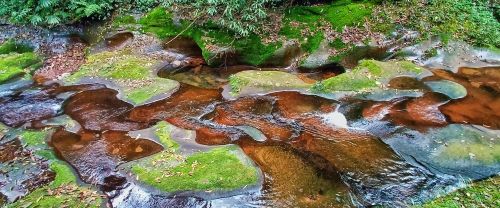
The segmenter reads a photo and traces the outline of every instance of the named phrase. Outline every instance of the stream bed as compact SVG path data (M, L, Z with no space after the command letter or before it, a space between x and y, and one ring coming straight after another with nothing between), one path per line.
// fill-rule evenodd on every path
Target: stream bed
M422 202L464 186L467 181L488 178L500 172L500 66L473 68L461 67L454 71L442 69L428 69L432 73L423 78L400 76L389 79L387 91L337 95L313 93L305 88L315 83L347 72L338 66L327 66L314 70L245 66L241 65L213 67L203 65L199 50L188 40L180 40L165 46L139 35L123 33L92 46L93 59L87 58L86 63L74 62L83 67L58 72L47 66L34 80L18 77L0 85L0 121L5 126L0 138L0 201L13 202L44 185L58 180L50 161L57 160L69 165L76 176L75 184L88 189L88 198L102 199L102 206L119 207L361 207L379 205L400 207ZM109 67L121 67L120 56L130 60L145 54L156 61L152 64L142 62L139 58L133 67L150 66L151 73L145 82L118 78L122 75L92 70L105 64ZM291 79L273 81L270 86L262 87L255 83L266 82L258 78L251 80L249 86L234 93L230 80L239 75L251 76L244 73L286 73ZM161 92L143 99L142 95L159 89L148 88L137 98L134 86L149 86L157 81L169 80L160 86ZM46 132L42 142L27 140L21 131ZM89 68L89 72L79 77L70 74L77 74ZM66 78L49 82L56 74Z

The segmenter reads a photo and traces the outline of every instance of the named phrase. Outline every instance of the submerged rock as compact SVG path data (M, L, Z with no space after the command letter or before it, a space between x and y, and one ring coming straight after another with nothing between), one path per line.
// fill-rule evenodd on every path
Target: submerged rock
M451 81L445 80L441 80L439 81L430 81L424 82L432 91L441 93L445 95L446 95L452 99L459 99L465 97L467 94L467 90L461 85Z
M88 183L108 186L113 187L121 185L126 182L126 178L117 171L116 166L123 162L135 160L141 158L160 152L162 149L161 145L147 139L133 138L122 132L107 131L102 133L96 133L81 131L77 133L68 132L60 129L54 133L50 142L58 154L66 161L74 167L84 181Z
M258 165L265 174L264 186L262 191L262 195L255 203L265 206L276 207L321 207L352 206L352 201L349 189L343 182L336 170L321 158L316 158L312 155L295 151L290 147L283 145L274 145L270 143L260 143L250 140L241 140L239 143L245 153L251 157ZM311 159L317 163L311 163L308 159Z
M485 178L497 174L500 170L500 135L498 131L490 130L483 127L466 125L461 125L453 124L443 128L435 128L423 133L408 130L402 133L398 133L391 137L384 140L394 149L402 154L406 157L411 157L417 160L421 164L426 166L431 170L452 175L473 179L473 180Z

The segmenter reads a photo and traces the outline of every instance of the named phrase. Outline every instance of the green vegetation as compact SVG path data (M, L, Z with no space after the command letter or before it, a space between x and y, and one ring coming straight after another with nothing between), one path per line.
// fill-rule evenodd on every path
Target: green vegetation
M179 148L179 144L173 140L172 139L170 136L171 126L170 124L164 121L161 121L154 126L155 130L155 134L159 139L162 144L163 144L165 149L173 150L177 150Z
M126 98L134 104L139 105L143 104L152 98L159 95L165 94L171 91L177 87L178 83L172 80L161 78L149 78L139 85L137 86L126 86L123 92Z
M237 94L241 91L241 87L246 85L250 82L248 80L244 80L242 79L238 76L234 74L229 77L229 84L231 91L231 93L236 94Z
M468 42L475 45L484 46L500 47L500 22L494 17L494 5L490 5L490 1L478 0L410 0L408 1L387 2L383 7L377 8L380 10L374 19L379 20L374 23L374 28L384 32L389 32L396 25L401 25L405 27L419 31L423 38L438 36L445 42L451 38Z
M32 52L33 50L32 48L22 44L20 44L11 39L6 41L0 45L0 54L8 54L13 52L17 53L21 53Z
M56 175L54 181L45 187L39 188L14 203L6 205L7 208L22 207L76 207L80 208L87 207L99 207L102 203L102 199L98 193L86 187L82 187L78 186L76 177L69 166L59 161L55 161L50 164L50 168Z
M317 49L324 38L324 32L322 27L330 27L336 31L341 32L344 26L355 26L364 22L365 18L369 16L372 12L373 4L368 2L355 2L348 0L343 0L341 1L336 1L330 4L311 6L297 6L287 9L283 20L284 24L279 33L287 38L298 39L301 43L304 50L310 53ZM337 44L337 46L344 46L346 45L341 45Z
M46 141L47 140L45 140L48 134L46 131L34 131L26 130L21 133L20 136L21 141L26 145L32 147L40 146L41 145L45 145Z
M435 156L438 161L444 164L448 163L451 166L455 166L466 165L470 163L486 165L493 165L500 162L500 143L494 142L499 138L494 133L475 128L462 125L449 125L447 127L430 131L430 135L433 140L445 143L447 145L440 145L439 150Z
M454 192L442 197L433 200L417 207L430 208L455 208L466 207L470 208L489 207L500 207L500 188L499 190L500 182L500 177L497 176L483 181L473 183L468 187Z
M234 96L242 94L260 92L270 92L274 90L282 90L286 89L291 90L301 90L308 89L311 85L305 82L295 75L286 72L278 71L254 71L250 70L248 71L244 71L231 75L229 79L229 83L232 95Z
M372 60L362 60L356 68L349 72L344 73L317 83L313 86L312 91L318 93L322 93L336 91L355 91L355 92L371 90L377 88L383 87L383 84L386 83L396 76L418 76L425 72L424 68L419 67L408 61L387 62L383 62Z
M254 33L259 29L257 25L261 25L263 21L266 21L268 11L266 9L274 4L283 0L255 0L251 1L231 0L199 0L195 1L189 0L165 0L163 4L166 8L175 8L177 12L189 14L189 19L192 21L197 21L199 25L209 22L217 25L226 30L226 28L239 35L244 36L248 36L252 33Z
M4 0L0 2L0 17L6 18L8 20L13 23L22 24L30 24L35 25L52 26L62 24L69 24L74 23L83 19L104 19L110 16L115 8L121 8L147 10L155 5L159 5L159 0L87 0L73 1L51 0L41 0L37 1L29 0Z
M4 82L14 77L21 75L25 73L29 74L33 69L29 69L39 65L40 61L39 57L35 54L31 52L30 52L20 54L16 53L12 53L8 54L0 55L0 83Z
M208 23L202 26L193 26L189 21L181 21L180 26L173 23L172 14L163 8L160 7L153 10L138 21L143 27L143 31L153 33L163 39L179 35L191 38L201 47L203 56L209 64L221 64L214 60L224 58L222 57L214 57L219 54L226 54L235 53L241 56L241 62L253 65L257 65L261 64L273 55L273 54L281 45L276 43L270 44L263 44L260 37L253 33L242 39L236 39L234 33L223 29L213 24Z
M131 79L135 80L147 78L151 72L147 66L153 65L150 61L131 54L131 51L115 51L111 52L104 52L88 56L87 61L77 72L66 78L66 81L70 82L74 82L85 76L94 77L99 77L117 79Z
M180 156L170 151L164 151L147 159L146 163L137 164L132 167L132 172L138 175L139 180L144 182L163 191L171 192L182 191L210 191L214 190L222 191L231 190L244 187L250 185L256 184L259 176L257 170L253 167L244 164L236 154L237 147L231 146L229 147L221 147L213 149L207 152L201 152L191 155L176 165L172 165L172 161L179 160Z

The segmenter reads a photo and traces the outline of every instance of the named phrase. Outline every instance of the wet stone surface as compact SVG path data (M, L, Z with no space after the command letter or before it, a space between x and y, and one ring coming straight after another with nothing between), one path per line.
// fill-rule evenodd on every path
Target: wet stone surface
M7 141L0 141L0 196L4 196L7 201L12 202L39 187L49 183L54 180L55 174L49 170L49 166L47 161L34 155L28 150L23 149L21 142L17 139Z

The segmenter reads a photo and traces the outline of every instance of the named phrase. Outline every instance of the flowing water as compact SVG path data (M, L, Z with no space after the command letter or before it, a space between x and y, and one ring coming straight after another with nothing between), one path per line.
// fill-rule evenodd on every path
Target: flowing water
M167 65L158 71L158 76L182 82L180 87L167 98L154 102L136 106L119 99L117 91L98 83L72 86L23 84L19 81L4 85L0 99L0 121L9 127L42 128L48 126L57 126L50 140L50 145L59 157L70 164L83 182L100 187L109 199L109 204L114 207L351 207L386 204L396 206L433 197L441 190L453 188L460 184L460 167L447 166L432 159L425 147L432 147L428 138L431 132L454 125L464 124L484 128L483 132L493 132L491 142L495 149L498 144L498 130L500 126L500 68L460 68L457 73L444 70L433 70L434 75L421 80L405 77L394 78L389 85L395 89L429 88L423 82L448 80L462 85L467 91L467 96L455 100L441 93L427 91L420 97L400 97L389 99L362 99L358 97L348 97L336 100L294 91L282 91L231 98L222 94L229 76L240 71L256 69L250 66L235 66L219 68L201 67L186 67L174 70ZM142 185L120 168L122 164L159 153L164 149L158 142L144 137L145 133L132 136L131 132L139 132L149 128L161 121L166 121L178 128L193 131L194 144L180 144L194 151L216 145L237 144L263 173L263 179L258 187L241 192L214 194L186 192L175 195L164 193ZM47 164L26 156L17 142L2 143L0 161L10 161L16 156L15 164L23 160L40 164L27 171L36 175L30 183L17 189L30 189L30 185L54 177L47 171ZM334 76L342 71L332 65L317 70L293 72L309 82ZM484 178L499 170L497 157L492 165L478 166L481 170L467 175L474 179ZM50 122L66 114L81 127L73 131ZM107 47L116 49L132 35L124 32L121 36L108 40ZM411 149L411 145L423 145L425 150ZM284 70L276 67L263 70ZM409 142L403 144L395 138ZM200 55L195 51L192 55Z

